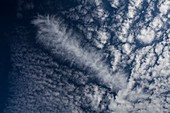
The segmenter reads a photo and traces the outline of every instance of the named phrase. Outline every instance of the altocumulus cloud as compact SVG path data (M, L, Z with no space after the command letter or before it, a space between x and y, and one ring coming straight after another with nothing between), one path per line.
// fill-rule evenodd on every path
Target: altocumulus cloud
M24 27L19 29L17 37L11 45L13 67L13 71L10 76L14 78L12 92L14 92L7 108L7 113L64 113L68 112L75 113L107 112L108 113L169 113L170 109L170 58L170 50L169 9L170 1L166 0L162 1L138 0L121 1L115 0L102 0L88 1L84 2L66 11L61 11L65 18L72 22L71 20L78 22L76 28L82 32L85 36L83 37L74 29L61 19L63 17L43 16L38 16L33 22L33 24L38 27L36 41L49 52L52 54L47 54L42 48L40 49L35 43L31 45L26 39L31 37L30 33L25 25L25 31L23 31ZM63 62L67 61L70 66L66 66L65 63L61 64L53 59L58 59ZM98 84L95 82L89 82L87 81L95 78L99 78ZM106 52L109 57L107 62L104 55ZM84 39L93 43L83 43ZM113 91L117 91L117 95L114 95ZM125 75L129 75L127 81ZM111 11L106 8L110 6ZM112 89L112 91L108 90L108 87ZM88 76L85 72L88 72ZM25 32L26 36L23 35ZM106 5L107 7L102 7Z

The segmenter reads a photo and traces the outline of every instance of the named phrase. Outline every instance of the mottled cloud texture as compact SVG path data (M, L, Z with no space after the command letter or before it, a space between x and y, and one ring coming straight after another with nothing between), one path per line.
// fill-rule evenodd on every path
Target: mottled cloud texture
M47 2L42 0L43 4L43 8L37 8L41 11L50 16L39 16L34 19L31 24L36 28L36 37L32 37L32 29L29 31L27 26L17 26L14 31L17 33L11 36L11 54L12 68L9 76L11 87L9 89L11 93L4 113L169 113L170 111L170 25L170 12L170 0L74 0L75 5L68 4L67 8L64 7L65 2L62 2L63 6L59 8L58 0L53 0ZM56 14L47 11L49 9ZM68 0L67 3L72 2L71 0Z

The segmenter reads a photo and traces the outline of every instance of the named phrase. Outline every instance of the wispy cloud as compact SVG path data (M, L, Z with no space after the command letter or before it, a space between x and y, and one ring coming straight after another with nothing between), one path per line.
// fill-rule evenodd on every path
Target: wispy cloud
M79 67L90 68L90 71L95 72L95 74L89 73L94 76L105 85L115 91L117 91L123 88L125 88L127 83L125 75L123 72L120 72L112 74L109 69L105 62L102 60L103 56L101 52L97 51L93 48L85 45L85 47L81 47L81 43L78 36L64 24L63 24L62 20L54 17L46 16L38 16L33 22L34 25L38 27L37 41L40 43L55 56L61 56L61 60L68 60L70 63L75 64Z

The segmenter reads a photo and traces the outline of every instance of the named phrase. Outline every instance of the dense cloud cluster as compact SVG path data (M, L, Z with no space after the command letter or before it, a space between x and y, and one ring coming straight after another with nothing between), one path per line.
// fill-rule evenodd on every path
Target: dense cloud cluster
M10 78L11 84L9 101L6 106L5 113L93 113L91 112L99 113L168 113L170 110L170 27L170 1L166 0L106 0L77 0L65 9L60 7L54 7L49 12L45 11L45 15L38 16L29 22L36 27L36 29L25 26L18 26L11 35L11 49L12 55L11 60L13 64ZM36 3L33 3L31 8L36 9ZM37 10L42 11L38 6ZM35 36L31 35L35 33ZM55 8L56 14L54 12Z

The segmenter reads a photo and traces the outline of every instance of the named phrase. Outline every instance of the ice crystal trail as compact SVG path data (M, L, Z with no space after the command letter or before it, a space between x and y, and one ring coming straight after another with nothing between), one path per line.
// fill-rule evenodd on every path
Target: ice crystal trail
M37 41L40 43L55 56L60 56L62 60L66 60L70 62L71 63L76 64L78 67L83 68L81 67L90 68L92 72L93 71L96 72L95 77L97 77L102 83L110 88L115 91L117 91L121 89L126 87L126 82L127 84L126 78L124 74L120 72L119 73L111 74L107 65L102 60L102 54L89 47L85 48L86 47L82 48L80 45L80 40L78 40L78 36L69 29L70 30L66 29L69 28L60 20L62 19L56 19L55 17L51 17L47 16L46 17L40 16L38 18L33 21L33 24L38 27Z

